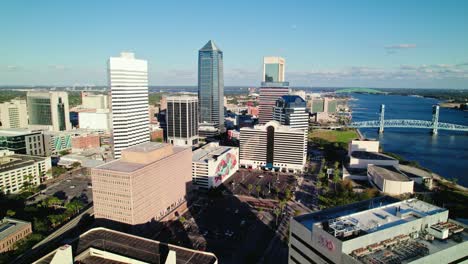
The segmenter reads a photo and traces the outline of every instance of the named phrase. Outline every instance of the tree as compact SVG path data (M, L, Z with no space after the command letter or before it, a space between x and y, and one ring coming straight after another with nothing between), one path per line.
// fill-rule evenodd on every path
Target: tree
M74 162L71 164L72 168L77 168L81 166L81 163L79 162Z
M276 194L276 197L279 198L279 196L280 190L278 186L277 185L274 189Z
M288 188L286 188L285 191L285 196L286 200L290 200L292 198L292 194L290 189Z
M65 207L67 211L70 215L73 215L79 212L84 206L84 205L81 201L77 200L73 200L65 205Z
M250 194L253 189L253 185L251 184L249 184L247 188L248 188L249 194Z
M257 193L257 197L259 197L259 194L261 190L261 186L259 185L257 185L256 188Z
M42 205L43 207L47 207L52 208L50 207L56 208L63 203L62 202L58 197L53 196L48 198L44 200L43 199Z
M186 218L184 216L180 216L179 219L180 223L183 224L186 222Z
M286 200L282 200L279 202L279 206L281 210L281 212L283 212L285 207L287 203L287 201Z
M339 163L337 160L334 164L334 168L336 171L339 167Z
M7 210L6 214L8 217L12 217L17 213L13 210L9 210L11 209Z
M276 217L276 227L278 224L278 220L279 216L281 213L281 212L280 208L276 207L275 207L273 212Z
M335 168L333 174L333 179L335 194L337 191L337 186L341 179L340 174L340 170L337 168Z

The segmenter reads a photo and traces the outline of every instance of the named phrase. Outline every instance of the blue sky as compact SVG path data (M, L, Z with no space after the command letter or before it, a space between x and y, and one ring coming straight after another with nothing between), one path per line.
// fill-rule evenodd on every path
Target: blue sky
M401 1L241 1L27 1L0 1L0 85L43 85L106 84L106 62L108 57L117 55L122 51L134 51L137 57L148 60L150 85L196 85L197 50L212 38L224 52L225 85L258 85L261 80L262 56L283 56L286 60L286 78L294 86L332 86L468 88L468 1L431 1L427 0Z

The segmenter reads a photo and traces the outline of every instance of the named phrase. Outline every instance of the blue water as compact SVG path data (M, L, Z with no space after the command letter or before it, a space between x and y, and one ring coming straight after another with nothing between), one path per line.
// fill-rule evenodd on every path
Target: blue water
M457 178L460 185L468 186L468 132L439 131L438 135L431 135L429 129L414 129L386 128L383 134L379 135L377 129L367 129L359 129L365 137L379 139L379 140L384 151L392 152L402 156L408 160L415 160L425 167L446 178ZM385 103L385 119L407 119L432 120L432 105L436 104L440 101L434 99L408 96L386 95L353 94L352 97L358 100L351 100L349 104L353 111L353 121L379 120L380 105ZM468 111L462 111L451 109L440 108L439 122L451 123L464 125L468 125Z

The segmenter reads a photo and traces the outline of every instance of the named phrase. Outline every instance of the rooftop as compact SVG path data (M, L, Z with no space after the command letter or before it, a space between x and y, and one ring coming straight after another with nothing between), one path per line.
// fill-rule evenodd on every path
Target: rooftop
M13 154L13 155L4 156L0 157L0 173L3 172L8 171L26 166L28 166L40 161L47 159L47 157L32 156L28 155Z
M195 162L202 162L206 163L210 160L215 160L220 156L232 149L232 147L225 146L221 146L220 147L218 143L210 143L200 148L193 151L192 161Z
M10 137L17 136L27 135L35 133L41 133L41 131L37 131L33 130L16 128L9 128L7 129L1 129L0 132L0 136Z
M411 181L411 179L397 168L394 166L387 166L373 165L369 165L368 170L374 171L378 174L382 176L384 179L394 181Z
M31 224L28 222L16 219L4 217L0 222L0 241L9 236L17 232L26 226Z
M376 152L358 151L353 151L350 155L354 158L370 160L395 160L395 159L387 155L380 153Z
M217 258L214 254L181 247L135 236L104 228L94 228L81 235L71 244L75 258L75 262L78 258L81 263L119 263L110 258L106 258L105 253L98 256L89 254L89 249L96 249L129 258L132 260L140 261L146 263L153 263L157 264L165 262L170 251L174 251L176 256L176 263L210 264L217 262ZM57 251L55 250L34 263L43 264L49 264Z
M202 51L221 51L212 40L210 40L199 50Z

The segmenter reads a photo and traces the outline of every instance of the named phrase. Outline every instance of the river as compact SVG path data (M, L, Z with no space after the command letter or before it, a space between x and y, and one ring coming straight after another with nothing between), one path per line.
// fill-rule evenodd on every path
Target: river
M450 179L457 178L459 184L468 187L468 135L466 132L444 131L439 130L439 134L433 136L428 129L418 129L386 128L383 134L379 135L378 129L371 128L359 129L365 137L379 140L384 151L391 152L399 155L408 160L412 160L417 161L421 165L446 178ZM437 104L439 101L435 99L409 96L387 95L355 94L351 94L353 99L348 103L353 112L352 116L354 121L379 120L380 105L385 103L385 119L407 119L428 120L432 120L432 105ZM451 123L464 125L468 125L468 111L440 108L439 122Z

